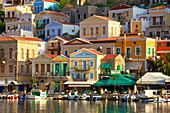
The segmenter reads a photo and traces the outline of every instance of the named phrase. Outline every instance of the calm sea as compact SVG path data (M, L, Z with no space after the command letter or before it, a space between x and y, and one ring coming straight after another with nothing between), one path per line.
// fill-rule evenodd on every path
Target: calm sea
M0 113L168 113L168 110L170 112L170 102L168 103L157 103L151 102L153 103L132 102L128 103L123 103L119 101L95 101L97 102L91 101L77 101L69 100L71 101L65 100L43 100L39 101L31 100L2 100L1 98L0 103Z

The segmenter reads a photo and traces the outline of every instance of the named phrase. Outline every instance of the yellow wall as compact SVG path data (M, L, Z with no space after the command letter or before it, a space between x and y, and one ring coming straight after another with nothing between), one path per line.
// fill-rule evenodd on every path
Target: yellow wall
M140 21L132 21L131 27L131 31L132 33L137 32L142 32L142 22ZM136 29L136 24L138 27Z

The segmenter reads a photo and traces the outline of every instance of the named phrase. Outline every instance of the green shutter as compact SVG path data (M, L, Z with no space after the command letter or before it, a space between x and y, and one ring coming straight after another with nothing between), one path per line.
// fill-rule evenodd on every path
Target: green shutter
M158 43L158 47L161 47L161 43Z
M62 63L61 68L62 75L60 76L64 76L64 63Z
M137 46L136 51L136 55L139 55L139 48Z
M121 67L121 71L123 71L123 64Z
M154 57L154 48L152 48L152 57Z
M42 20L40 20L40 27L42 24Z
M53 72L55 76L56 74L56 66L57 65L53 64Z
M36 27L39 27L39 20L37 20L36 23Z
M118 65L117 68L117 70L120 70L120 65Z
M167 47L167 43L165 43L165 47Z
M148 48L148 55L150 55L150 48Z
M40 35L42 35L42 31L40 31Z

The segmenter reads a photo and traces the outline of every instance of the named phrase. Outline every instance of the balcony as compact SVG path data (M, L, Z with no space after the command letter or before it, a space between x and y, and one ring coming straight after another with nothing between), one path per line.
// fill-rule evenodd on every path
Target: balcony
M61 50L61 46L48 46L47 49L49 51L60 51Z
M83 66L75 66L73 70L78 71L89 71L90 70L90 66L86 65L81 65Z
M87 81L87 78L74 78L73 81Z
M53 73L52 71L52 77L51 75L52 79L56 80L54 79L59 80L64 80L64 81L69 79L69 73L68 72L64 73L63 72L63 76L61 71L61 73Z
M150 22L149 25L152 26L161 26L165 25L165 22Z
M50 77L51 73L49 72L44 73L46 72L36 72L35 71L34 76L38 78L43 78Z
M6 15L2 17L5 19L14 19L19 17L12 15L14 16L10 15Z
M36 26L36 29L45 29L45 25L47 24L43 24L39 26Z

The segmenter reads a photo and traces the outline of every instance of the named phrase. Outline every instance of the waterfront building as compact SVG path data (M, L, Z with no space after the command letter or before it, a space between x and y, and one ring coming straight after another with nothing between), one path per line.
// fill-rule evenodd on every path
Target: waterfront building
M59 9L58 3L59 4L57 1L53 0L37 0L35 1L34 2L34 14L37 14L44 10L46 10L51 7L53 10L54 6L56 9Z
M122 71L122 74L125 70L125 59L119 54L106 54L101 60L101 67L100 67L101 69L100 76L107 76L111 74L120 74Z
M100 78L100 65L101 65L100 61L104 56L103 54L93 49L87 49L83 48L79 50L70 54L69 57L70 79L64 83L65 87L65 88L70 89L74 89L75 86L78 90L78 92L82 93L87 90L91 90L91 86Z
M36 25L36 36L43 37L44 39L45 35L45 25L46 25L52 22L57 21L65 22L69 22L70 19L69 16L68 16L63 13L56 12L52 11L48 11L44 10L42 11L36 15L35 19Z
M43 41L37 38L21 37L0 37L0 77L0 83L2 87L0 87L1 91L3 90L4 86L6 86L5 82L5 78L6 79L11 82L8 83L9 89L7 90L11 91L14 89L17 91L26 91L29 87L32 69L31 62L32 64L32 59L37 56L38 56L38 43ZM12 81L12 85L11 83Z
M75 20L76 8L78 6L66 5L61 9L61 13L62 12L70 17L70 23L75 23Z
M13 6L5 7L5 16L4 18L6 22L6 29L7 35L11 36L14 35L20 36L21 33L20 28L19 22L22 14L27 13L31 14L32 12L31 7L27 5L22 5L24 6Z
M162 54L170 53L170 40L168 39L169 40L165 39L157 38L156 43L156 55L160 57L164 57L164 55Z
M136 19L137 14L142 14L146 11L148 10L144 9L143 9L136 6L131 6L124 4L119 4L109 10L109 18L114 19L112 20L118 21L121 23L119 24L123 26L126 33L130 33L131 31L130 32L131 28L131 19Z
M62 45L71 40L69 38L59 37L55 36L57 37L55 37L51 39L47 42L47 49L49 54L54 55L60 55L61 53L61 49L62 51L61 47Z
M68 55L72 54L72 53L77 51L83 48L85 48L89 49L93 47L89 40L81 38L75 38L65 43L61 46L61 53L64 55Z
M49 37L53 38L53 37L57 36L66 35L64 36L68 35L67 37L75 36L78 32L79 30L79 26L74 24L65 22L58 21L54 21L50 23L45 26L45 38L49 38Z
M170 27L170 20L169 22L170 16L170 7L163 5L159 6L158 6L154 8L149 9L150 19L149 27L146 30L148 34L148 36L153 37L159 36L164 37L165 37L165 36L170 34L170 30L169 25Z
M103 16L92 15L94 16L90 17L85 20L81 22L80 23L80 37L83 38L91 40L106 38L111 37L115 37L120 35L120 22L114 21L113 20Z

